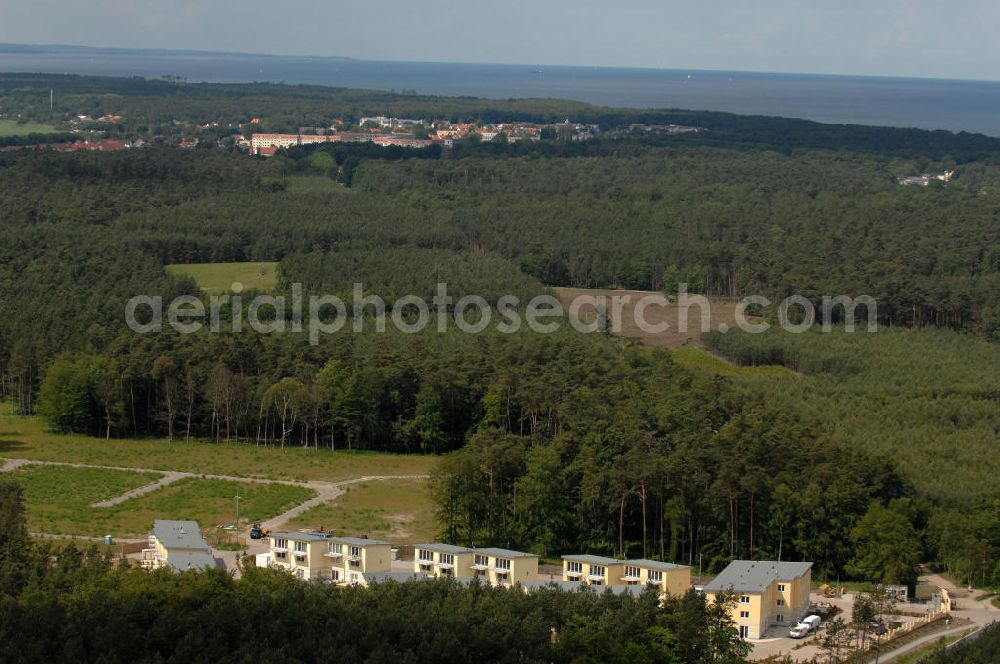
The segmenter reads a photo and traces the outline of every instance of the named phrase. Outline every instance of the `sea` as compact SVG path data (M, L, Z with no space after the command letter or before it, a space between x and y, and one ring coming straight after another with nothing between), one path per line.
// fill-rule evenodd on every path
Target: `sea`
M972 132L1000 137L1000 81L985 81L745 72L708 70L376 61L336 57L311 57L131 49L108 49L66 46L29 46L0 44L0 71L148 77L181 76L192 82L241 82L264 81L414 92L419 94L479 97L497 99L546 97L576 100L602 106L724 111L745 114L803 118L826 123L876 125Z

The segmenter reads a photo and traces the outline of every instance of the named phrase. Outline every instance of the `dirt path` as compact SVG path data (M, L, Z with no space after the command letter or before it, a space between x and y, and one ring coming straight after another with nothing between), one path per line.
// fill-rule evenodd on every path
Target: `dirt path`
M3 459L3 464L0 468L0 472L10 472L14 470L19 467L29 464L31 460L17 459L7 459Z
M209 479L261 484L279 484L307 488L315 492L315 496L281 514L275 516L260 524L266 529L274 529L316 506L335 499L344 493L344 486L363 482L425 479L429 479L429 475L369 475L336 482L280 480L223 475L201 474L183 471L169 471L76 463L5 458L0 457L3 464L0 472L7 472L26 465L42 465L153 473L162 476L158 480L104 501L91 505L96 508L108 507L122 503L130 499L153 492L165 486L187 478Z
M365 476L333 483L307 482L301 484L316 491L316 496L283 513L265 521L261 525L264 529L271 530L276 528L314 507L335 499L344 493L344 487L348 485L370 481L382 481L428 479L428 475L402 475L398 476Z
M163 473L163 477L157 481L124 493L120 495L110 499L91 504L91 507L98 508L105 508L113 506L139 496L150 493L184 478L185 474L175 471L168 471Z

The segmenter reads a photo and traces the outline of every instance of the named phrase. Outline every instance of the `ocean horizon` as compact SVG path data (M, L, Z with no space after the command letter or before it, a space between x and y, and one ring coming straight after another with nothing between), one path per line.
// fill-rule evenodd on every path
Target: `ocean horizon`
M261 81L414 92L425 95L481 97L491 99L528 98L562 98L610 107L687 109L799 118L834 124L858 124L974 132L1000 137L1000 81L929 79L824 74L773 73L685 69L383 61L330 56L283 56L263 54L0 44L0 72L15 72L147 77L180 76L191 82L239 83Z

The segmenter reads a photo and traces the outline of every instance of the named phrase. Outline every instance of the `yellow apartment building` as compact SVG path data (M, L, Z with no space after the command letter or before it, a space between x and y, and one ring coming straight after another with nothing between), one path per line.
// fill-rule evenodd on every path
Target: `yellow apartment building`
M594 555L583 554L579 555L563 555L563 581L580 581L596 586L621 584L621 580L624 575L625 561Z
M477 576L493 585L504 585L511 586L515 584L538 580L538 571L539 557L533 554L498 548L475 548L473 552L473 561L469 568L464 575Z
M270 534L270 565L275 568L284 570L303 580L330 578L330 558L325 555L329 552L330 533L302 532L275 532Z
M430 543L414 545L414 572L421 575L434 577L441 576L466 577L471 575L470 571L474 561L474 550L471 548L440 543Z
M733 593L738 601L731 610L731 615L739 630L740 636L745 639L763 639L768 628L773 626L786 627L804 617L809 609L809 595L811 584L811 562L742 561L738 560L730 563L704 590L709 601L714 601L721 593Z
M349 584L364 584L366 575L372 575L391 571L391 543L378 540L348 537L334 537L328 540L328 549L325 554L330 566L330 578L334 583Z
M141 566L150 569L166 567L179 571L217 567L219 563L214 557L208 544L203 537L197 522L184 520L155 520L153 530L148 539L148 547L142 551Z
M656 587L662 595L680 596L684 594L691 586L691 568L688 566L643 559L624 560L624 568L620 583Z

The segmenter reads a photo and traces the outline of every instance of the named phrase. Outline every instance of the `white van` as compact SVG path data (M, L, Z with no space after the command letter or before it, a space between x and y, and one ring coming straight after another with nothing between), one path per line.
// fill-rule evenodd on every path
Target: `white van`
M809 615L801 621L801 624L804 624L808 626L810 632L814 632L818 631L821 623L821 618L816 615Z
M789 636L792 638L803 638L813 632L818 631L821 621L820 617L815 615L809 615L789 629Z

